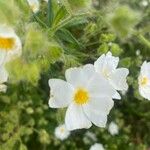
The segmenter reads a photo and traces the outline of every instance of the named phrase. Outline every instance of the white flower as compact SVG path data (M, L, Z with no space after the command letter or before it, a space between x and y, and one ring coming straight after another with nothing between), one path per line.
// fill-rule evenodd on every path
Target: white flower
M43 0L46 2L48 2L48 0Z
M105 150L102 144L98 143L96 143L90 147L90 150Z
M37 13L39 11L40 5L39 0L27 0L30 6L30 7L34 13Z
M147 0L143 0L141 3L144 7L148 6L148 1Z
M70 131L67 130L65 124L61 124L63 125L59 125L59 126L55 128L55 135L58 139L63 140L67 139L70 134Z
M12 28L4 25L0 25L0 66L3 63L10 61L12 59L18 57L16 56L20 56L22 51L21 52L22 47L21 42L19 38L16 34Z
M117 135L119 133L119 129L117 124L113 122L112 121L109 125L108 130L109 131L111 135Z
M117 57L112 56L112 53L110 52L109 51L106 55L104 54L99 57L95 62L94 65L96 72L97 72L101 75L106 79L107 79L112 86L116 91L115 95L113 95L113 98L117 99L121 99L120 95L117 91L117 90L119 91L123 91L128 89L128 84L127 86L126 78L129 73L128 69L124 68L117 68L119 60L119 58Z
M140 54L140 50L138 48L136 51L136 55L139 56Z
M147 99L150 100L150 62L146 62L146 61L142 64L140 74L138 79L139 87L139 91L141 95L142 96Z
M100 127L105 127L106 125L107 120L107 116L114 103L112 99L112 96L115 92L111 86L109 84L106 79L96 73L93 65L89 64L79 68L72 68L67 70L65 75L66 77L67 82L59 79L50 79L49 81L49 85L51 89L51 96L49 102L49 106L53 108L57 108L68 107L65 118L65 123L68 130L71 130L85 128L90 128L92 125L92 123Z
M7 86L3 83L6 82L8 79L8 74L4 67L1 65L0 68L0 92L6 92L7 88Z

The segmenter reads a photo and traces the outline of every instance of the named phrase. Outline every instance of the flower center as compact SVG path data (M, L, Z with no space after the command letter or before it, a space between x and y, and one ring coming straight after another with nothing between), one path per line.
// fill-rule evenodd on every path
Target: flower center
M109 72L105 67L102 71L102 73L105 78L109 78Z
M10 51L14 46L15 42L14 38L10 38L0 37L0 49L4 49L6 51Z
M76 90L74 97L74 101L77 103L75 104L81 105L87 103L89 100L89 94L87 90L80 88L81 89L77 89L77 92Z
M147 77L143 77L141 80L141 85L143 86L147 85L148 81L148 78Z
M62 134L64 132L64 128L61 128L60 131Z

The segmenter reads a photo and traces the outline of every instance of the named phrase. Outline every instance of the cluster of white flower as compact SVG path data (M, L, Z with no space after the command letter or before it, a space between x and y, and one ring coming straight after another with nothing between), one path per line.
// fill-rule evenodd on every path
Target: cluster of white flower
M0 25L0 92L5 92L7 88L7 86L3 83L6 82L7 82L8 78L8 74L5 68L5 66L6 62L7 62L21 55L21 51L22 47L21 42L19 38L16 34L14 30L12 28L5 25Z
M65 118L65 122L67 130L72 130L86 128L90 128L93 124L99 127L105 127L107 122L107 116L112 108L114 104L112 98L116 98L120 99L120 95L117 91L127 90L128 87L126 82L126 78L129 72L126 68L117 68L118 63L120 58L112 56L109 51L106 55L102 55L94 64L95 65L90 64L80 67L71 68L66 71L65 75L67 82L59 79L49 79L49 85L51 90L51 94L49 102L49 106L53 108L59 108L68 107Z

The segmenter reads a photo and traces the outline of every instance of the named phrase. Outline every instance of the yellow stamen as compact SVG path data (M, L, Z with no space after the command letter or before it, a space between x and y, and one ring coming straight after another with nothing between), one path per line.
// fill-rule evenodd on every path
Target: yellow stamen
M62 134L64 132L64 128L61 128L60 131Z
M148 78L147 77L143 77L141 80L141 85L143 86L147 85L148 81Z
M0 37L0 49L2 49L6 51L8 51L12 50L15 44L15 39L14 38L10 38Z
M102 71L102 73L105 78L109 78L109 72L105 67Z
M81 88L79 89L75 92L74 99L74 100L76 103L77 104L81 105L87 103L89 100L89 94L87 90Z

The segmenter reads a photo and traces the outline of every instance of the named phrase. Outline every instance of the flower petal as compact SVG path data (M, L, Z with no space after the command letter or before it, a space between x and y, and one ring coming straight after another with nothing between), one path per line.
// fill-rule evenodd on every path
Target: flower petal
M147 62L145 60L141 67L141 76L146 76L150 78L150 62Z
M73 88L70 84L65 81L58 79L50 79L49 81L49 85L51 89L51 96L49 100L49 106L53 108L60 108L68 106L72 100Z
M117 57L112 56L111 52L108 52L105 56L104 54L97 59L94 63L94 65L96 72L103 74L104 71L105 73L105 71L109 74L116 69L117 66L119 61L119 58Z
M5 66L1 66L0 69L0 83L3 83L7 81L8 79L8 73L4 67Z
M101 112L105 114L109 114L110 111L114 105L114 102L111 97L106 96L103 96L99 97L91 97L88 103L83 105L83 108L88 109L90 109L94 111L99 111L101 114Z
M86 85L88 80L92 77L95 72L94 67L92 64L88 64L82 67L80 67L76 68L78 67L67 69L65 74L67 82L68 82L74 86L75 87L82 87Z
M85 128L89 128L93 125L92 124L88 119L84 113L83 110L82 106L79 106L73 103L68 107L65 118L65 123L68 130L72 130Z
M114 94L112 98L115 99L116 99L120 100L121 98L120 94L116 91L116 93Z
M140 95L149 100L150 100L150 86L145 86L147 87L139 87L139 89Z
M101 111L96 109L97 110L93 109L90 105L87 105L83 106L83 108L84 112L90 121L94 124L99 127L105 127L107 122L107 114Z
M127 90L128 88L127 81L126 83L126 78L129 73L129 70L125 68L119 68L117 69L116 69L114 73L111 75L110 80L111 83L116 90Z
M88 86L87 86L89 93L90 91L90 96L93 97L98 97L105 96L112 97L115 93L116 92L114 88L110 85L106 79L99 74L97 73L96 72L88 82Z

